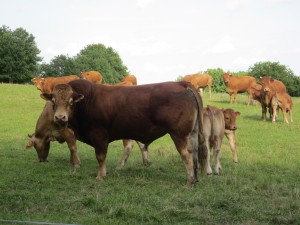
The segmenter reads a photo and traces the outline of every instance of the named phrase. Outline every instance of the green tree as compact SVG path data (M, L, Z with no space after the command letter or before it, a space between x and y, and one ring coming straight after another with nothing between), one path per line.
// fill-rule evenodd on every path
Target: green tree
M212 91L217 92L224 92L226 91L226 87L223 81L222 74L223 76L224 72L221 68L216 68L218 69L207 69L205 72L213 77L213 80Z
M106 48L103 44L94 44L86 46L82 51L81 49L80 53L75 57L75 64L77 68L77 71L86 71L93 70L98 71L102 74L104 78L107 83L115 83L120 81L123 77L129 73L127 67L123 63L117 52L111 47Z
M74 59L68 56L64 55L59 55L52 59L49 64L45 63L42 63L40 67L40 73L45 77L51 76L52 77L56 77L74 74L78 74L78 72L76 68Z
M265 62L260 62L256 63L252 66L249 67L248 71L250 74L258 79L263 76L267 75L275 79L280 80L284 83L287 89L287 92L292 96L300 96L299 85L299 77L296 77L291 69L284 65L282 65L278 62L273 62L267 61Z
M25 82L30 80L34 76L35 76L38 70L38 63L42 59L37 55L41 52L37 47L34 36L28 33L24 28L18 28L12 32L7 26L2 26L0 29L0 73L1 74L0 80L4 81L9 81L10 83L17 82Z

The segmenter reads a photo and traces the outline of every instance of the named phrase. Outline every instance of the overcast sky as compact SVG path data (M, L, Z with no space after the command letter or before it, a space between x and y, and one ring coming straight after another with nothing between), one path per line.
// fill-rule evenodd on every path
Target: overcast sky
M174 80L179 76L195 73L211 68L219 68L232 71L245 71L256 62L263 61L269 61L278 62L289 67L296 75L300 75L300 0L294 0L48 0L1 0L0 26L5 25L13 30L19 27L23 28L34 36L44 61L48 62L59 54L74 56L87 45L100 43L111 47L117 51L130 73L136 75L139 84L151 83Z

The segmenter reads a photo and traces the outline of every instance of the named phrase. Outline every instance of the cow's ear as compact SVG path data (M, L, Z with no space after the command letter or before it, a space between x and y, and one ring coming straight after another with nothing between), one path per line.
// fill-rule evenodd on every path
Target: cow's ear
M73 100L74 102L78 102L82 100L83 98L84 100L84 95L75 93L73 95Z
M237 119L240 115L240 112L235 112L236 117Z
M45 100L48 101L52 101L53 95L50 93L44 93L40 94L40 97Z

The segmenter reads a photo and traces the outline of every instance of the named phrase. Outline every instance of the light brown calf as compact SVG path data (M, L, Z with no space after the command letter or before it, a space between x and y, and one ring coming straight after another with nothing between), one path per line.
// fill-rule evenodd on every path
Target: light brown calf
M278 93L276 92L272 98L271 103L271 104L273 111L272 122L275 123L276 121L278 110L279 107L281 109L283 114L284 120L287 123L289 123L286 113L289 112L290 116L291 123L293 123L292 112L292 99L290 95L289 95L285 92Z
M236 123L236 119L240 114L239 112L235 112L231 109L219 109L215 107L211 106L207 106L203 111L203 129L206 145L208 150L207 159L207 174L210 175L212 174L212 171L210 163L210 154L209 149L213 148L214 154L214 162L215 160L214 174L219 174L219 170L221 169L220 156L220 150L224 135L226 136L230 144L231 149L233 154L233 161L237 162L236 146L235 135L235 131L237 128Z

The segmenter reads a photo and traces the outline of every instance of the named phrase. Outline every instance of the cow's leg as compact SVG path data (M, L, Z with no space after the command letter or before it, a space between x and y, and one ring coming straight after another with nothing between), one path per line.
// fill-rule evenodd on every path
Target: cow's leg
M272 116L272 123L275 123L277 118L277 110L278 106L276 105L275 104L272 108L273 115Z
M230 99L230 104L232 104L232 94L234 93L229 93Z
M292 109L290 107L289 111L290 119L291 123L293 123L292 113Z
M73 131L67 128L67 129L64 130L63 135L64 133L64 138L66 141L68 145L70 152L70 161L73 166L74 164L74 167L79 168L81 163L80 160L79 155L78 157L77 150L76 139Z
M117 169L120 169L124 167L127 160L134 145L133 140L129 139L123 139L123 145L124 147L123 154L118 164Z
M211 100L211 87L212 86L208 85L209 95Z
M96 156L99 166L98 173L96 179L102 181L103 179L106 175L106 166L105 162L107 151L108 144L102 143L101 144L99 143L95 149Z
M144 166L148 166L149 162L148 157L148 145L142 143L137 141L137 143L141 151L143 163Z
M237 91L234 91L234 102L236 105L237 101Z
M184 163L186 171L186 175L187 181L186 185L190 187L192 187L196 180L195 177L194 171L193 152L192 146L189 139L191 139L189 137L181 138L183 137L178 137L174 135L171 135L171 137L175 144L176 148L180 155Z
M209 137L205 138L205 140L207 148L207 175L211 175L212 173L210 156L210 151L209 138L207 138Z
M214 162L215 160L214 174L218 175L219 173L220 168L221 170L220 156L220 152L221 142L220 137L216 138L215 139L213 148L214 150Z
M262 110L262 120L265 121L266 121L266 120L267 106L263 104L261 104ZM270 113L270 108L269 111Z
M289 122L287 118L286 111L286 107L282 107L282 109L284 120L286 123L290 123Z
M225 130L225 135L227 138L229 142L230 146L233 156L233 160L236 164L238 161L237 157L236 144L235 135L235 131Z

